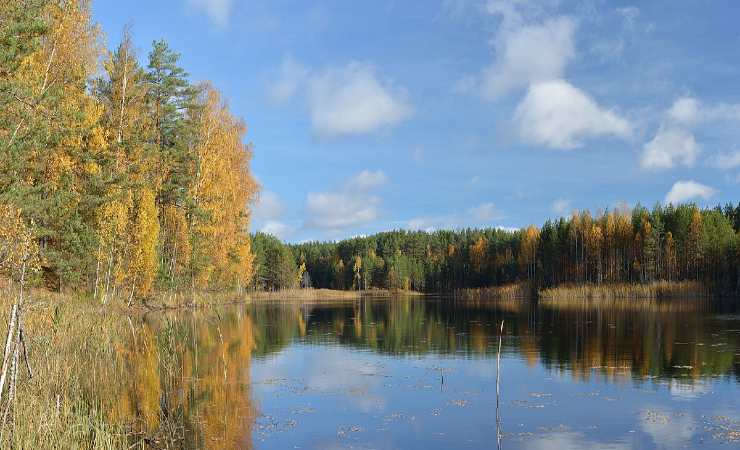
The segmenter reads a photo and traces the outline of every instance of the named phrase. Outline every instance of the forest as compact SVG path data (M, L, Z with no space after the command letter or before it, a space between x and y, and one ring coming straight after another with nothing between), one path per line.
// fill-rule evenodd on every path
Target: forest
M104 48L102 30L92 21L90 1L12 0L0 4L0 219L3 236L0 263L4 271L58 291L69 289L88 291L104 302L115 296L131 299L146 297L158 289L242 289L252 277L252 256L248 229L251 203L259 187L250 173L251 145L245 144L246 125L232 114L220 93L209 82L193 83L179 63L180 56L163 41L154 41L146 56L137 54L130 27L124 29L119 44L111 50Z
M651 210L639 205L631 209L616 209L592 216L588 211L574 212L570 217L547 221L540 227L531 226L513 232L494 228L428 232L399 230L336 242L313 242L291 245L260 233L254 234L255 268L254 288L267 290L306 287L352 290L381 289L438 292L495 286L526 282L537 288L574 284L640 283L693 280L704 283L717 293L737 293L740 289L740 204L701 209L693 204L656 206Z

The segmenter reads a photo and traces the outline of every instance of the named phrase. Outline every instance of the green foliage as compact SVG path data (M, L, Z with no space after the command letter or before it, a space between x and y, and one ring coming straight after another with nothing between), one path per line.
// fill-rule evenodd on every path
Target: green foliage
M701 211L694 204L657 206L650 210L638 205L630 213L614 211L595 217L585 212L555 221L549 220L539 230L533 227L516 231L490 229L426 232L400 230L337 242L312 242L290 246L299 264L304 262L314 287L341 289L408 289L430 292L503 285L526 280L541 288L568 283L646 283L662 280L697 280L706 282L719 291L733 290L740 282L738 271L738 220L740 205Z
M254 256L254 275L252 281L253 288L260 290L274 290L294 288L298 285L298 268L295 257L289 247L273 236L259 232L252 235L251 245Z

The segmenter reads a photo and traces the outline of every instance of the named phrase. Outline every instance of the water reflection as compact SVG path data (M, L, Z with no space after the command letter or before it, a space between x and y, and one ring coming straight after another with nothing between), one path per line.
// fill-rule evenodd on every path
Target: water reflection
M113 359L111 383L105 384L104 409L109 420L126 426L150 447L206 448L319 448L338 447L414 448L485 447L495 432L491 412L496 402L492 394L499 325L504 319L504 448L643 448L641 439L652 439L654 448L671 448L698 440L700 430L714 429L703 417L721 417L740 427L736 400L721 397L721 391L737 392L740 375L740 318L735 307L707 301L568 303L488 302L430 298L426 299L363 300L332 304L263 303L213 310L126 318L128 331ZM713 394L728 412L695 409ZM625 421L607 429L603 424L614 416L603 408L612 408ZM666 394L651 399L649 385ZM291 438L274 438L280 432ZM610 403L600 407L594 401Z
M621 301L605 303L574 302L567 304L538 304L518 301L478 302L438 299L434 300L373 301L369 300L339 305L260 305L249 308L258 329L255 337L257 354L263 355L276 351L296 340L318 345L339 344L394 355L446 354L467 357L495 357L498 324L505 319L504 352L524 359L531 366L540 364L554 371L566 372L576 379L586 379L595 375L611 378L628 375L638 379L698 379L704 376L739 376L740 367L737 353L740 348L740 333L728 325L739 323L732 306L706 300L691 300L648 302Z
M115 377L108 386L115 391L104 395L108 419L114 423L123 424L138 437L136 442L154 448L252 448L252 429L256 414L251 398L250 377L250 363L254 346L253 322L249 315L236 310L224 315L199 313L172 315L152 314L136 319L128 318L131 333L117 351L113 363Z

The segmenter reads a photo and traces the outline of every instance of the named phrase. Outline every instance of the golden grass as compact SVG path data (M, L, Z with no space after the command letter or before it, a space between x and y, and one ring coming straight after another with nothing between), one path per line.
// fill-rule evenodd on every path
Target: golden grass
M710 295L709 289L700 282L690 281L672 282L658 281L644 284L609 284L595 285L591 284L579 285L566 285L540 290L539 295L540 300L553 301L563 301L575 299L598 300L633 299L672 299L706 297Z
M519 299L532 299L532 291L529 284L522 282L498 286L482 288L461 289L453 292L455 298L467 300L501 300L506 299L510 300Z
M17 395L0 440L0 448L120 448L128 446L127 431L123 425L114 425L105 418L103 405L89 396L90 392L105 389L105 384L114 378L111 367L124 332L129 331L122 326L121 316L116 312L107 312L82 299L69 296L61 296L41 291L33 291L23 313L23 318L26 330L30 365L33 371L33 378L29 378L25 368L19 372ZM10 289L4 289L0 298L0 322L8 323L9 313L14 296ZM3 409L6 404L4 396Z
M388 297L419 296L423 294L412 291L407 291L385 290L377 289L358 291L352 291L325 289L285 289L287 290L269 291L255 291L248 294L249 298L256 301L291 301L314 302L345 300L356 300L365 297Z

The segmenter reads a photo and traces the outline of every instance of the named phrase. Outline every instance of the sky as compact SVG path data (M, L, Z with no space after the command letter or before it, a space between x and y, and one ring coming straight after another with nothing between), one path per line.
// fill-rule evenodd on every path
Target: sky
M254 150L252 169L262 188L250 226L291 242L340 239L393 229L431 230L470 227L519 228L588 208L593 213L616 207L690 201L706 206L740 201L740 3L734 0L636 1L578 0L314 0L94 0L94 19L102 26L109 49L118 44L124 26L130 23L142 63L154 39L164 39L182 56L181 63L194 81L210 80L225 95L233 112L245 120Z

